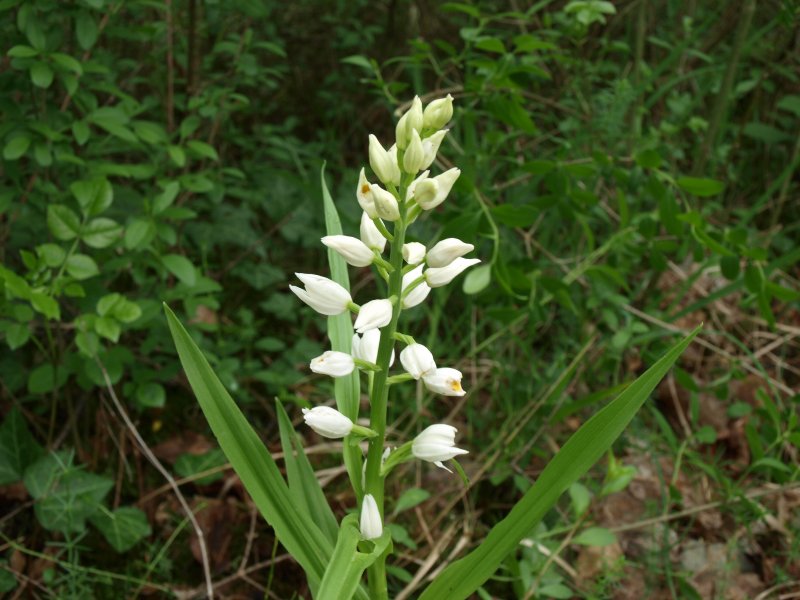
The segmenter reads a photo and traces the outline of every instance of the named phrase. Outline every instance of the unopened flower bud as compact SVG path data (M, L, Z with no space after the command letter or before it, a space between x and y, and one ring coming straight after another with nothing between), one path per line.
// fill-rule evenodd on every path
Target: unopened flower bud
M415 130L421 133L423 125L423 114L422 103L418 96L415 96L410 108L399 120L396 127L396 140L397 146L401 149L407 148L411 140L411 132Z
M437 368L436 370L423 376L423 381L427 389L435 393L450 396L463 396L466 392L462 389L461 382L463 376L461 372L452 368Z
M416 130L412 130L411 135L411 140L407 148L403 157L403 167L406 173L416 174L420 169L425 159L425 152L421 138Z
M296 273L297 277L304 283L305 289L290 285L290 290L303 301L319 313L330 316L341 314L346 311L352 300L349 292L339 284L327 278L313 274Z
M376 184L371 185L372 196L374 200L377 216L388 221L395 221L400 219L399 207L397 200L392 193L385 190Z
M421 344L415 343L407 346L400 352L400 360L403 367L413 378L417 380L435 372L436 366L433 356L429 349Z
M460 169L454 167L430 180L437 183L437 190L435 195L431 200L427 195L424 199L417 198L418 203L424 210L430 210L441 204L447 197L453 186L461 173Z
M391 183L398 185L400 181L400 171L396 157L396 147L394 156L385 150L376 137L372 134L369 135L369 160L371 168L378 178L385 184Z
M448 238L437 243L426 255L426 261L429 267L438 268L446 267L456 259L473 250L474 245L463 242L456 238Z
M335 409L325 406L319 406L311 409L311 410L303 408L302 412L305 423L321 436L336 439L345 437L350 434L354 424L350 419Z
M403 258L408 265L416 265L425 260L426 248L423 244L416 242L410 242L403 245L402 252Z
M414 196L416 185L421 182L427 179L430 172L431 171L427 170L422 172L419 176L410 183L407 189L405 197L405 201L408 202Z
M376 250L380 253L385 249L386 239L366 212L363 211L360 224L360 234L361 240L370 250Z
M366 494L362 501L360 520L360 531L363 538L369 540L376 539L382 536L383 528L380 513L376 502L372 494Z
M368 302L361 307L354 325L357 332L362 334L369 330L383 327L391 321L392 313L392 303L386 299L376 299Z
M427 282L432 288L444 286L451 282L454 278L468 268L480 262L480 259L471 259L457 258L448 265L440 268L430 268L426 270L424 274Z
M348 375L353 372L355 368L355 364L352 356L346 353L337 351L326 351L321 355L311 360L310 367L314 373L328 375L332 377L342 377Z
M449 93L445 98L434 100L424 109L423 118L423 125L425 129L431 129L438 130L445 126L451 120L453 113L453 98Z
M425 157L420 169L427 169L433 163L435 159L442 141L447 133L447 130L441 130L422 141L425 153Z
M456 428L445 424L436 424L428 427L416 436L412 443L412 453L416 458L430 462L449 471L443 464L444 460L449 460L459 455L467 454L468 451L455 447L455 440Z
M372 250L362 241L354 237L342 235L334 235L321 238L322 243L327 247L332 249L342 256L348 264L357 267L366 267L373 263L374 256Z
M357 200L363 211L372 218L377 218L377 214L372 196L371 185L367 180L365 174L365 170L362 166L359 176L359 179L357 189Z
M434 178L429 178L419 182L415 187L414 196L415 201L423 208L434 203L439 191L439 186L438 181Z

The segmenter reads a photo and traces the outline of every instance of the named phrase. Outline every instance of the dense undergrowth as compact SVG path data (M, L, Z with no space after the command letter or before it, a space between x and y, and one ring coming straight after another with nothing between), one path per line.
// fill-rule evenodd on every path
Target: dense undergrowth
M301 575L255 512L211 437L182 374L160 309L163 300L177 310L227 386L272 448L279 448L273 397L298 410L330 396L329 382L297 368L326 347L321 320L295 302L286 285L293 272L323 271L320 172L323 160L346 234L359 230L354 191L368 132L389 137L395 125L384 117L414 98L456 97L456 113L439 161L463 170L449 201L420 224L421 238L473 239L482 264L455 286L435 291L413 325L416 339L459 364L471 391L463 398L443 400L424 393L394 395L389 408L406 433L418 430L420 414L449 420L460 429L470 483L423 467L409 467L404 478L414 486L389 501L395 547L404 566L391 571L391 592L411 598L430 574L474 543L527 488L569 433L664 351L679 334L704 321L704 331L608 458L525 542L480 595L484 598L766 598L800 579L797 509L800 258L800 82L797 7L791 2L657 0L553 2L292 2L285 6L252 0L0 0L0 148L0 338L0 589L15 597L126 597L204 593L200 547L175 493L151 463L114 401L116 395L152 454L173 474L206 535L210 574L220 597L311 598ZM308 444L338 517L352 504L329 445L309 434ZM366 276L354 283L354 291L376 284Z

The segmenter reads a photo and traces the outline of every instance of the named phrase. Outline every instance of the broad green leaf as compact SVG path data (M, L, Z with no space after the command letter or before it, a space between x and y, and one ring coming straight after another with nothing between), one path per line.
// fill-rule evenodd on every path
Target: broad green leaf
M310 463L303 449L302 444L281 402L276 399L276 406L278 417L280 434L284 457L289 489L296 499L296 505L303 508L308 515L328 538L332 545L336 543L338 528L338 524Z
M171 181L165 185L163 191L153 199L152 210L153 214L159 214L171 206L175 200L180 190L180 183L177 181Z
M4 147L3 152L3 159L10 161L16 160L23 156L28 149L31 142L30 138L25 135L20 135L8 141Z
M409 488L402 493L396 502L393 513L395 515L419 505L430 497L430 492L420 488Z
M54 204L47 207L47 223L51 232L56 239L63 241L68 241L74 239L78 235L80 228L80 219L71 209L63 205Z
M170 157L175 164L177 166L181 168L185 165L186 161L186 157L185 152L180 146L175 145L171 145L167 147L167 151Z
M96 179L75 181L70 185L70 189L81 208L82 212L87 216L95 216L106 210L113 203L113 188L108 180L104 178L94 178Z
M87 223L81 231L81 240L89 246L97 249L108 247L118 240L122 232L122 227L114 221L108 218L100 217L92 220Z
M28 429L26 421L21 412L15 407L8 413L0 426L0 485L4 485L22 480L25 469L42 455L42 449Z
M476 294L488 287L491 282L491 264L485 264L469 271L463 281L463 288L464 293L469 295Z
M208 421L222 449L264 517L273 528L280 541L304 569L312 587L316 587L322 579L333 551L332 545L318 527L295 508L294 499L269 452L209 365L199 348L171 310L164 304L169 327L189 382ZM362 600L368 597L360 591L356 597Z
M338 410L355 422L358 416L360 397L360 385L357 371L354 371L350 376L335 378L334 385L335 396ZM350 353L353 334L352 320L348 312L342 314L328 317L328 333L332 350ZM357 498L361 498L362 456L360 448L344 443L343 456L346 468ZM320 175L326 228L327 235L341 235L343 232L338 213L328 190L325 178L325 164L323 164ZM347 265L343 257L331 249L328 249L328 260L332 279L349 291L350 287Z
M588 546L607 546L616 542L616 537L611 531L606 528L598 527L590 527L577 535L572 541L572 543Z
M53 83L54 73L51 67L46 62L35 62L30 69L31 81L38 87L46 89Z
M129 323L134 321L140 317L142 313L141 309L136 303L129 300L117 293L113 293L103 296L98 302L96 308L97 314L101 316L111 316L122 322Z
M50 57L54 63L61 67L62 69L70 72L75 75L80 76L84 72L80 62L78 60L67 54L57 52L50 54Z
M127 227L125 231L124 240L125 245L128 250L145 247L152 239L155 235L156 231L153 221L142 219L134 219Z
M7 55L12 58L31 58L39 55L39 51L29 46L25 45L16 45L8 50Z
M90 256L82 254L74 254L66 260L66 270L69 275L78 280L84 280L99 274L99 269L96 263Z
M44 259L46 265L51 268L60 267L66 257L66 252L62 247L56 244L48 243L36 246L36 252L39 257Z
M15 350L23 346L29 340L31 332L27 323L12 323L6 329L5 334L6 342L11 350Z
M87 142L90 136L91 131L89 127L85 121L73 121L71 128L73 136L78 144L82 146Z
M160 383L151 381L138 386L135 395L137 401L141 406L151 408L160 408L164 406L166 398L166 392L164 388Z
M113 480L84 471L72 464L72 456L66 452L56 452L43 457L31 465L24 474L24 485L35 501L35 513L40 523L45 529L58 531L80 533L85 530L85 520L101 510L103 500L113 486Z
M29 297L32 307L38 312L44 315L49 319L57 320L60 319L60 308L58 302L53 298L42 292L32 292Z
M96 42L98 35L98 28L94 18L88 11L82 11L77 15L75 23L76 38L80 46L85 50L90 49Z
M207 158L214 161L218 161L219 159L218 155L214 147L204 142L197 140L190 140L186 142L187 148L196 155L202 158Z
M700 331L700 327L674 346L658 361L604 408L588 420L563 446L549 463L531 488L504 519L495 525L481 544L463 558L451 564L424 590L419 600L461 600L467 598L495 572L507 555L514 551L522 538L534 528L554 505L564 491L588 471L608 450L677 359Z
M214 448L202 454L196 454L186 453L179 456L174 465L175 471L182 477L189 477L226 464L226 459L224 453L219 448ZM222 478L222 472L218 472L195 479L194 482L198 485L207 485Z
M334 551L323 578L318 592L315 596L316 600L343 600L352 598L360 583L363 572L379 558L391 545L391 536L389 531L385 529L380 537L370 542L374 545L369 553L358 551L358 545L361 540L361 535L358 524L358 516L354 513L343 518Z
M184 256L176 254L169 254L161 257L163 263L167 270L189 287L193 287L197 280L195 268L191 261Z
M724 183L716 180L706 178L684 177L679 177L676 181L677 185L683 190L689 193L700 197L704 197L716 195L724 190Z
M118 552L123 553L130 549L143 538L151 535L151 529L146 516L140 509L133 507L122 507L112 512L104 508L90 517L91 523L98 529L113 548Z
M95 318L94 324L94 328L97 334L115 343L118 342L121 331L121 327L118 321L112 317L106 316Z

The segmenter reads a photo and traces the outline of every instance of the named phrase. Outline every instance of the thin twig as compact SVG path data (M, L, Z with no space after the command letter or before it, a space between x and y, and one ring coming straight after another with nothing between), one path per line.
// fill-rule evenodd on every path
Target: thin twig
M124 408L115 391L106 368L99 358L95 357L104 379L107 390L117 410L145 456L162 475L166 479L190 521L197 537L201 555L201 559L206 583L206 592L209 600L214 600L214 591L207 548L203 532L193 512L174 479L145 442Z

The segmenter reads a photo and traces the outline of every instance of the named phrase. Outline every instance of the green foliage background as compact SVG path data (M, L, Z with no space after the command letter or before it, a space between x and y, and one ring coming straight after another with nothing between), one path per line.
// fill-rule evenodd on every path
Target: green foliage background
M585 418L668 347L676 333L705 320L708 345L674 374L676 385L690 397L686 428L674 432L662 407L651 406L617 453L645 439L655 456L670 456L709 476L721 500L740 498L765 483L791 485L797 478L797 330L800 130L800 81L796 2L751 0L711 3L669 0L438 3L425 1L277 3L255 0L0 0L0 345L0 476L4 559L53 547L58 557L37 583L60 596L121 597L151 585L162 590L201 585L202 573L189 552L180 510L157 522L155 505L141 500L164 482L132 448L106 390L103 368L150 445L207 428L187 387L160 308L163 300L178 310L225 385L272 445L279 437L272 397L301 407L329 396L330 382L309 376L303 365L326 346L323 321L287 292L292 272L324 272L326 261L317 241L325 228L318 175L323 160L345 233L355 233L360 214L353 190L371 131L386 141L393 133L395 110L419 93L426 101L450 92L456 97L456 113L440 161L463 169L451 199L418 228L421 242L447 237L474 240L483 263L455 285L436 291L415 317L415 337L466 372L471 393L458 406L407 393L392 400L398 431L409 434L431 419L452 417L475 458L469 501L483 511L477 533L484 532L527 487L551 452L542 440L567 438L569 418ZM524 549L485 593L523 598L535 579L540 597L565 597L563 572L536 581L537 559ZM729 419L742 418L750 462L733 467L698 414L701 395L719 398ZM430 498L398 484L394 540L413 552L421 540L404 514ZM607 470L583 488L598 499L625 487L633 475L612 457ZM172 466L176 476L191 477L225 463L218 449L178 456ZM659 563L647 584L679 594L690 582ZM221 484L219 472L197 478L186 491L200 502ZM548 389L581 352L589 352L567 388L554 395ZM750 405L735 394L744 377L756 377L758 402ZM286 598L298 573L289 565L272 587ZM26 585L4 561L0 590ZM546 520L549 532L579 522L563 511ZM677 487L665 485L663 503L678 510L683 504ZM770 353L757 353L764 336L787 338ZM355 292L374 283L364 272L350 271ZM392 573L398 591L415 571L408 565ZM762 508L745 505L730 514L743 523ZM790 565L800 551L795 544L781 550ZM770 584L793 576L779 566Z

